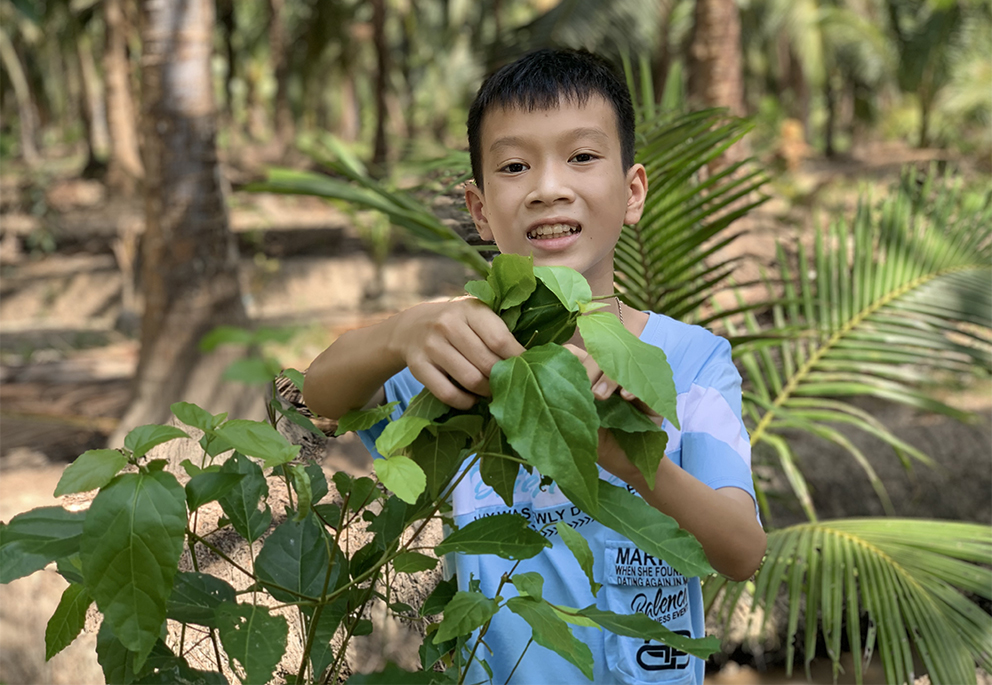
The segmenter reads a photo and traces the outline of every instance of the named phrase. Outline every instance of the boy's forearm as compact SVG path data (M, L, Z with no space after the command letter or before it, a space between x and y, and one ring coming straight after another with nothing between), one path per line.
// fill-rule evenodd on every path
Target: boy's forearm
M312 362L306 374L303 391L304 401L310 410L321 416L337 419L350 410L363 408L389 378L404 368L405 362L390 345L396 316L378 324L345 332Z
M631 464L630 470L616 474L627 482L652 506L675 519L681 527L694 535L702 545L712 566L720 573L734 580L744 580L750 577L759 566L766 548L766 536L755 516L753 500L746 491L736 488L711 489L667 458L661 461L655 479L654 489L650 488L640 471ZM616 450L621 449L611 438L607 438Z

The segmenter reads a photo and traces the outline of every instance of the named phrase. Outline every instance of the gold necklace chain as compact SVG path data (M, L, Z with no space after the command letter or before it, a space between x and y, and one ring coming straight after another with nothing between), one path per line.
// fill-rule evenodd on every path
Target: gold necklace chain
M619 320L622 325L624 324L622 309L622 303L618 296L614 296L618 307L618 316Z

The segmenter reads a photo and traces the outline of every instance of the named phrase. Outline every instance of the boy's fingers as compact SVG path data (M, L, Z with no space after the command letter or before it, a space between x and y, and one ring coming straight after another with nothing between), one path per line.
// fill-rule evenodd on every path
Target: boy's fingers
M526 350L514 337L501 318L482 304L482 309L473 310L467 318L468 324L490 352L497 357L493 362L521 354Z
M447 375L435 366L429 363L416 369L411 366L411 373L440 400L447 405L457 409L465 410L469 409L475 404L477 397L457 387Z
M603 373L597 363L588 352L570 343L562 345L571 352L581 361L587 372L595 399L604 400L612 394L619 385Z
M593 383L593 393L596 399L600 400L604 400L614 393L618 386L617 382L614 381L604 374L603 374Z

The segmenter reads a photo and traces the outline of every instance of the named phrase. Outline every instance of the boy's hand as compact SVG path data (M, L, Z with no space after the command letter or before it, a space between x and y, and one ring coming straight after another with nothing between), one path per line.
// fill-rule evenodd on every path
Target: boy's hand
M441 401L457 409L469 409L479 397L490 395L489 376L493 365L502 359L521 354L525 349L512 335L501 318L480 301L471 297L462 297L449 302L422 304L399 313L392 344L405 361L414 377L422 383Z
M562 345L576 356L586 369L588 375L595 399L600 400L604 400L614 393L619 386L617 382L609 378L600 368L597 363L587 351L577 346L570 343Z

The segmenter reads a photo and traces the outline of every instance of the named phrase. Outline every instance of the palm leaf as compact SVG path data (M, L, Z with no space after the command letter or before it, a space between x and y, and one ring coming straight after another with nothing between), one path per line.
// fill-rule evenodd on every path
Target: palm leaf
M843 220L816 234L812 261L801 244L798 250L798 268L793 272L780 245L783 295L770 303L773 327L763 326L749 309L735 322L728 316L723 321L737 342L734 354L745 370L750 387L745 394L744 414L750 421L751 444L767 443L782 457L782 445L770 436L795 427L845 446L866 473L889 512L885 488L856 446L837 428L837 424L858 428L888 443L907 467L910 459L928 463L925 454L902 441L866 413L843 400L854 396L870 395L965 420L972 417L934 398L928 388L942 377L992 370L992 195L979 200L951 187L935 188L928 178L921 188L907 180L875 210L864 199L850 228ZM789 479L795 493L804 503L808 495L794 478Z
M404 228L420 247L454 259L483 276L489 272L488 263L477 248L470 245L452 228L446 225L420 200L406 192L389 186L369 176L363 164L332 136L326 136L321 146L314 145L309 152L338 176L278 168L269 170L267 181L249 185L246 189L253 192L266 192L309 195L344 201L359 208L378 211L388 217L393 224Z
M736 238L721 233L733 222L767 199L756 193L767 179L762 172L743 163L733 164L701 181L701 171L751 128L745 121L727 117L722 110L708 110L681 115L665 114L646 119L643 108L639 124L638 161L644 164L647 172L649 192L641 220L636 226L625 226L615 250L615 283L624 300L634 308L663 312L675 318L699 320L699 310L727 278L734 267L732 263L713 263L712 256Z
M913 652L918 653L933 683L975 683L975 661L986 670L992 669L992 618L962 593L992 599L992 528L981 524L889 518L883 519L853 519L808 523L769 532L767 559L752 583L734 583L715 576L706 582L707 613L728 625L738 602L750 602L751 611L764 608L764 622L783 587L789 592L789 612L786 625L787 669L791 676L800 616L800 594L805 596L805 658L807 675L820 633L837 674L845 624L857 682L862 682L862 616L876 629L887 683L913 683Z

